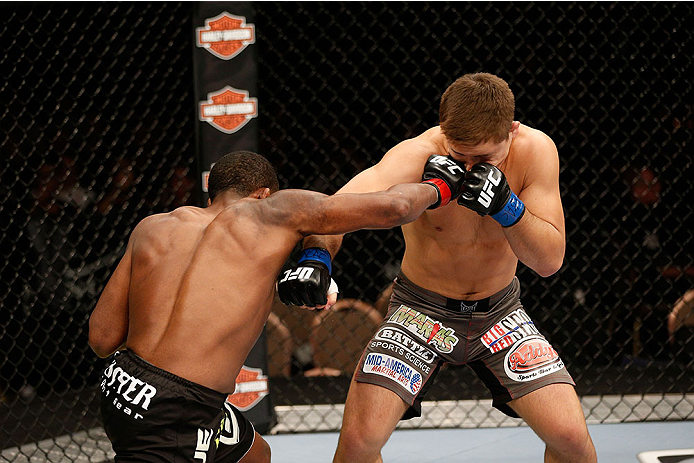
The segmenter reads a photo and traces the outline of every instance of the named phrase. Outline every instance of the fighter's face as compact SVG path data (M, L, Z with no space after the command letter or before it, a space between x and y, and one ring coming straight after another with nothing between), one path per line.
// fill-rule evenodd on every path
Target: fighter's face
M486 142L475 145L467 145L459 144L451 140L447 140L447 149L450 156L457 161L464 164L466 169L470 169L474 165L478 163L483 162L496 166L502 163L508 155L510 149L512 137L509 133L509 137L501 143L490 142Z

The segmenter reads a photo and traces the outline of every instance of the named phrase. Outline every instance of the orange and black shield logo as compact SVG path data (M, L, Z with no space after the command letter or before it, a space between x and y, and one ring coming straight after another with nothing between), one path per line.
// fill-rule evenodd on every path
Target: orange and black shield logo
M204 48L211 53L219 58L226 60L231 59L237 55L250 44L255 43L255 29L253 24L246 24L246 18L232 15L224 11L223 13L213 18L205 20L205 27L196 28L196 43L198 47Z
M263 375L262 369L248 367L244 365L240 371L236 379L236 387L234 393L228 396L227 401L243 412L252 408L265 396L269 394L269 387L267 375Z
M222 90L208 94L208 100L200 103L200 110L199 117L201 121L207 122L222 132L230 134L239 130L258 114L257 110L258 106L256 98L249 98L249 93L244 90L240 90L226 85Z

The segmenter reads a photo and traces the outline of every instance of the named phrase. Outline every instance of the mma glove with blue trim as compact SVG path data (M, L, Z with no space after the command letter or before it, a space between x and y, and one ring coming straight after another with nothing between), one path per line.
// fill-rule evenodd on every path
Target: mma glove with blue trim
M302 251L296 266L281 273L278 278L277 288L280 300L287 305L315 307L327 304L327 295L338 292L337 286L331 278L331 257L329 252L322 248L307 248Z
M466 174L462 184L461 193L457 200L458 204L465 206L483 216L488 215L505 227L509 227L516 224L522 217L525 211L525 206L510 188L502 171L493 165L486 163L477 163Z

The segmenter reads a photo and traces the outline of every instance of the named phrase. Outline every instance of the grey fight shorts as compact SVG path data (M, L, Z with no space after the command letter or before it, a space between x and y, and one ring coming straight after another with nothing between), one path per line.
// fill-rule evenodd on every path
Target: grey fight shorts
M221 393L184 379L156 367L128 350L115 354L103 372L101 379L101 411L105 431L112 443L116 462L237 462L249 451L254 441L255 431L251 423L232 405L226 401L228 394Z
M524 310L520 301L520 283L515 277L507 287L486 299L474 301L464 301L447 298L417 286L401 274L396 279L387 315L366 347L355 372L355 381L377 385L397 393L410 407L402 418L407 419L421 415L421 402L436 373L443 364L468 365L492 393L493 406L509 416L519 417L507 403L549 384L558 383L575 384L556 351L539 331Z

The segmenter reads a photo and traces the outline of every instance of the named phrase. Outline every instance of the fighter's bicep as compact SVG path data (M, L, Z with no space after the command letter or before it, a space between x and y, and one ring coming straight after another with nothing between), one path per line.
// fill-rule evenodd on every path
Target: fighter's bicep
M132 238L125 253L107 283L90 317L89 324L89 342L96 353L103 357L108 356L124 343L127 337L129 317L129 293L132 262Z
M557 151L550 139L547 144L543 147L543 151L538 154L538 158L529 170L524 187L518 196L522 200L526 207L530 211L537 217L551 224L560 231L564 231L564 217L559 184L559 171L560 167Z
M274 194L262 202L262 222L267 225L280 227L288 233L295 234L298 240L306 234L302 231L308 226L317 226L324 221L324 201L328 196L320 193L304 190L283 190Z
M379 228L388 221L386 215L396 213L391 206L394 197L385 193L359 194L338 194L329 196L313 192L298 190L285 190L274 195L273 201L267 201L272 210L266 216L274 215L273 221L287 231L296 233L300 236L315 234L322 235L341 234L363 228Z

